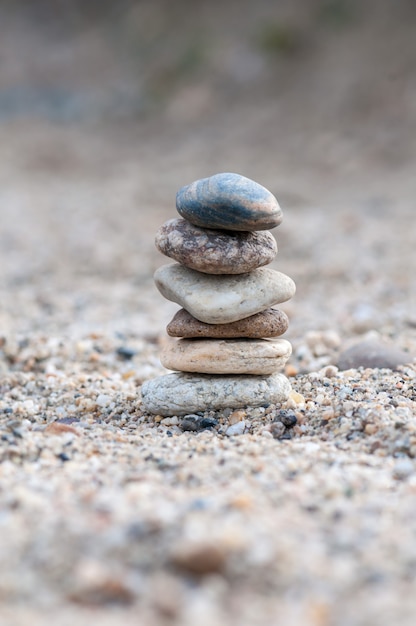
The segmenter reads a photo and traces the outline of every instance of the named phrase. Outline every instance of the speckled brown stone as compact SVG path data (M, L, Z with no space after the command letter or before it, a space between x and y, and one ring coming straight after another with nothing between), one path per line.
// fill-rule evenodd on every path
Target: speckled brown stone
M277 253L277 245L273 236L269 231L249 232L236 232L207 229L196 226L184 219L171 219L161 226L156 235L155 242L156 246L161 253L175 260L189 268L209 274L238 274L245 273L269 263L274 259Z
M266 310L241 320L226 324L207 324L198 320L183 308L179 310L168 325L166 329L168 334L173 337L194 338L222 338L222 339L243 337L248 338L266 338L277 337L285 333L289 325L289 321L287 316L282 310L270 308Z

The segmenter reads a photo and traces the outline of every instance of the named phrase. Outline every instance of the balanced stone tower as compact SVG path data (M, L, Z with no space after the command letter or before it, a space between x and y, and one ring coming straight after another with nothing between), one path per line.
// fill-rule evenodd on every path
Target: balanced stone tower
M252 180L234 173L222 173L192 183L180 189L177 195L176 206L181 218L172 219L163 224L156 236L156 245L160 252L177 262L159 267L154 276L155 284L163 296L182 307L167 326L167 333L171 337L159 356L163 366L175 372L145 382L142 387L142 406L148 412L165 416L184 415L209 409L240 408L286 401L291 390L289 382L281 372L291 353L291 343L279 337L288 329L288 318L284 312L270 307L290 299L295 294L295 285L291 278L276 270L264 267L274 259L277 253L276 241L268 230L280 225L282 213L276 198L266 189Z

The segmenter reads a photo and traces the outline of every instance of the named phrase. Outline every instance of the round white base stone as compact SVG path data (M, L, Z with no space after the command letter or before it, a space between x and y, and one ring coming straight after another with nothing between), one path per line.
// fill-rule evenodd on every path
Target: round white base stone
M244 375L213 375L178 373L171 373L145 382L142 386L142 406L147 412L164 416L185 415L193 412L209 410L218 410L226 408L242 408L248 406L256 407L265 404L283 403L289 396L291 388L288 380L281 372L266 376Z

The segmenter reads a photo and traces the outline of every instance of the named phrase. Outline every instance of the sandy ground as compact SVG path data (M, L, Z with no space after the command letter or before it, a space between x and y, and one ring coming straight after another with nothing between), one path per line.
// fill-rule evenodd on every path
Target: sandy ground
M202 145L176 144L168 130L157 143L119 131L50 127L27 124L1 129L2 175L1 325L3 338L1 395L1 615L3 624L44 624L46 618L61 624L99 619L108 624L125 623L358 624L413 624L414 524L416 476L415 368L338 372L332 367L341 349L366 337L382 337L414 353L415 343L413 198L388 195L382 183L379 197L370 199L364 186L360 202L337 189L330 204L324 175L295 186L290 168L264 172L249 165L250 150L218 159L218 170L231 169L250 175L282 195L285 223L275 231L280 251L273 265L296 279L299 293L285 308L292 321L287 336L294 345L292 386L300 394L286 406L252 410L241 416L213 415L215 427L199 432L184 431L177 419L162 422L140 412L140 383L163 372L157 357L165 326L177 306L164 301L152 285L152 270L164 261L152 245L156 227L175 214L174 195L179 186L213 171L211 162L204 165ZM286 439L273 439L273 424L281 408L294 412L299 422ZM230 438L223 435L230 419L245 419L247 433Z
M0 563L0 623L5 626L86 623L99 619L103 626L147 624L358 626L413 625L415 612L416 416L416 264L414 224L414 119L411 81L396 78L402 90L380 91L376 116L358 108L345 118L340 104L351 85L359 55L352 46L343 81L329 82L332 101L315 110L324 82L310 102L310 118L296 88L287 97L272 90L259 100L254 94L218 102L207 84L179 91L162 114L138 122L90 120L55 124L39 115L0 116ZM140 384L164 372L157 355L176 305L163 300L152 284L152 272L165 261L153 246L154 233L163 221L175 216L174 196L179 186L219 171L236 171L257 180L276 194L284 210L284 223L274 231L280 251L272 266L290 275L297 284L297 296L283 307L291 319L286 337L294 346L290 372L294 395L284 406L207 414L211 427L190 432L179 419L156 419L140 410ZM408 352L408 363L397 370L336 370L338 355L345 347L368 338L382 339ZM298 419L296 425L282 433L276 426L282 410ZM224 434L229 424L244 419L247 432L231 438ZM192 98L191 114L183 113Z

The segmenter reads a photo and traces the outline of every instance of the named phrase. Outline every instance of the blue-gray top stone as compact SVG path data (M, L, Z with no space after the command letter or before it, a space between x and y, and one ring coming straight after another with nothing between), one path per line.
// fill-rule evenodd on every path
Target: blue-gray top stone
M259 184L243 176L233 173L220 173L207 178L198 180L180 189L177 194L176 205L179 214L193 224L202 228L231 230L236 231L248 231L267 230L278 226L282 219L282 211L276 199L271 192Z

